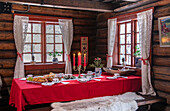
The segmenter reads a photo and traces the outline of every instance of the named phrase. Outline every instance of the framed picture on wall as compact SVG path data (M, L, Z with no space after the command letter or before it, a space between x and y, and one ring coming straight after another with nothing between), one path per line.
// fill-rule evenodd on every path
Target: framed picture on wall
M170 47L170 16L165 16L167 17L162 17L158 18L158 23L159 33L160 47Z

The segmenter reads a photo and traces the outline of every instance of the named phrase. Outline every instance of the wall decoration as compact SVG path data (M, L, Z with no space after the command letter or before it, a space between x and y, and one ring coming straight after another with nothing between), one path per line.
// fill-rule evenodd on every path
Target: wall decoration
M160 47L170 47L170 16L165 16L167 17L162 17L158 18L158 21L159 33Z
M82 64L84 64L84 58L83 58L85 54L86 58L86 64L88 64L88 37L80 37L81 39L81 51L82 57L81 61L82 59Z

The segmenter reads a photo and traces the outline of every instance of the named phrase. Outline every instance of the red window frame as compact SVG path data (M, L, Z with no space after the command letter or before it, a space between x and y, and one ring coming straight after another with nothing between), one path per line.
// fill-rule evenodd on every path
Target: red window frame
M124 55L120 53L120 49L122 45L126 46L125 47L125 55L124 53L125 57L125 61L127 62L127 55L130 55L131 57L131 64L129 65L125 64L128 66L135 67L135 58L134 53L136 50L136 48L135 48L137 44L141 44L139 43L137 43L137 34L140 32L137 32L137 20L135 19L131 19L131 20L123 22L119 22L117 23L118 27L118 65L121 65L120 60L120 55ZM125 24L125 32L124 34L120 34L120 26L121 24ZM121 44L120 43L120 35L125 35L125 44ZM127 34L131 34L131 43L129 44L126 43L127 35ZM127 33L127 24L130 23L131 23L131 33ZM131 45L131 53L129 54L127 54L126 48L127 50L127 45Z
M45 28L46 23L45 22L55 22L54 23L50 23L51 24L55 25L54 26L54 29L56 24L57 26L58 24L59 23L55 23L56 22L58 22L58 19L70 19L70 18L54 17L38 16L34 15L20 14L16 14L13 16L17 15L22 16L29 16L29 20L31 21L37 21L38 23L41 22L41 27L44 27L42 28L41 29L41 58L42 62L40 63L48 63L50 62L46 62L46 53L47 55L46 50L46 46L43 45L46 45L46 30L45 32L46 26ZM64 44L62 39L62 43L55 43L55 35L58 35L56 34L55 33L55 29L53 34L54 35L53 39L54 37L54 43L51 44L61 44L62 44L63 52L63 61L60 62L64 62L65 58L64 60L65 53L64 55ZM37 34L35 33L28 33L31 34L31 43L25 43L28 44L34 44L33 41L33 34ZM32 49L31 47L31 52L25 52L22 54L30 54L32 53ZM33 30L32 26L32 22L28 22L31 23L31 30ZM29 62L25 63L23 64L30 64L31 62L31 61L28 63ZM54 52L55 50L55 45L54 46ZM38 52L33 52L36 53ZM35 23L37 22L33 22ZM61 35L60 33L59 35ZM43 32L45 33L42 33ZM31 46L32 48L32 45Z

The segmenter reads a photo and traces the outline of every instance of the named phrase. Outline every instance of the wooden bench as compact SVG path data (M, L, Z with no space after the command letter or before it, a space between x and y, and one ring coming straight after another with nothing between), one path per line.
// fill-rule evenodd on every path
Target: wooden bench
M166 99L159 97L146 96L142 96L146 99L142 100L137 100L137 103L139 107L142 106L140 107L148 105L148 109L146 110L149 110L152 104L160 102L162 103L166 103ZM50 111L52 109L49 104L49 106L46 105L45 107L41 107L44 105L40 105L42 106L38 108L33 107L36 109L32 109L31 106L30 107L31 109L28 111L43 111L41 110L46 111Z

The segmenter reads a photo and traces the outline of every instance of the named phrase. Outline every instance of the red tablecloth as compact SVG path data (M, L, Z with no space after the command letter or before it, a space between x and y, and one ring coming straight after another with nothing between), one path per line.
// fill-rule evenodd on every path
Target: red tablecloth
M76 80L68 81L71 83L67 84L63 84L61 83L50 86L43 86L38 84L28 83L26 81L22 81L18 79L13 79L10 96L10 99L9 104L16 107L17 111L21 111L23 110L25 105L30 105L48 103L65 101L69 101L83 99L97 97L106 96L110 96L120 94L127 92L132 92L139 91L141 88L141 77L135 76L128 76L128 78L120 78L112 80L110 80L106 79L106 77L111 75L101 75L105 78L101 78L101 81L97 81L93 80L90 81L85 83L81 83Z

